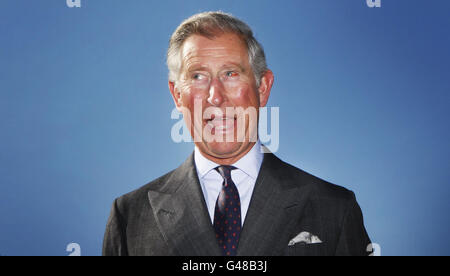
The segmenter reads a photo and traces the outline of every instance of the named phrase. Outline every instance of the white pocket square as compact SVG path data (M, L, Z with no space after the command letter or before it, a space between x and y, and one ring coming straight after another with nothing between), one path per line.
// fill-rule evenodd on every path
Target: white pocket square
M316 236L311 234L311 233L305 231L298 234L298 235L291 240L289 241L288 246L292 246L298 243L303 242L306 244L313 244L322 243L322 241Z

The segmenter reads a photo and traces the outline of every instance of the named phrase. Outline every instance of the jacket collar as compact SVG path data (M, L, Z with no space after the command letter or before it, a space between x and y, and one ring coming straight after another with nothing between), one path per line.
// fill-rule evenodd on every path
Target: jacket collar
M289 242L293 230L301 215L309 195L309 185L299 180L294 181L289 174L288 165L271 153L265 153L259 174L257 178L249 208L242 230L237 255L280 255ZM210 219L199 182L195 166L194 153L179 167L173 171L165 183L154 190L148 192L149 200L159 228L164 238L176 255L190 256L195 255L208 256L221 254Z

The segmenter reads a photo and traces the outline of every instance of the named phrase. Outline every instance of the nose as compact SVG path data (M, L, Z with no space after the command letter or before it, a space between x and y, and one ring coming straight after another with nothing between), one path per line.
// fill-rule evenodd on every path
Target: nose
M215 106L219 106L223 103L224 99L224 90L221 82L216 78L214 78L211 82L209 90L209 97L207 100L210 104Z

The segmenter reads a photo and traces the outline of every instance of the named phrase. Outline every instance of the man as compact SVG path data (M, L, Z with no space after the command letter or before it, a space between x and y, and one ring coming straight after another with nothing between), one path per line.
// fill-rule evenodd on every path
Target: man
M171 37L167 59L169 70L169 88L175 104L182 113L195 143L194 153L178 168L140 188L115 200L108 221L104 239L103 255L221 255L225 256L244 255L367 255L366 247L371 243L364 228L362 215L353 192L319 179L282 161L262 146L257 138L257 129L260 107L266 106L274 79L273 73L267 68L263 50L246 24L230 15L219 12L208 12L195 15L183 22Z

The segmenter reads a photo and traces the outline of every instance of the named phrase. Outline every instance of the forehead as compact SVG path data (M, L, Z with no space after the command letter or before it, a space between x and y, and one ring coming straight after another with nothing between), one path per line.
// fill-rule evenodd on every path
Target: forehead
M184 42L181 53L182 55L182 61L187 65L191 63L204 62L206 61L223 63L224 62L238 62L244 64L248 64L248 59L247 48L243 40L238 35L230 33L225 33L212 39L199 35L192 35Z

